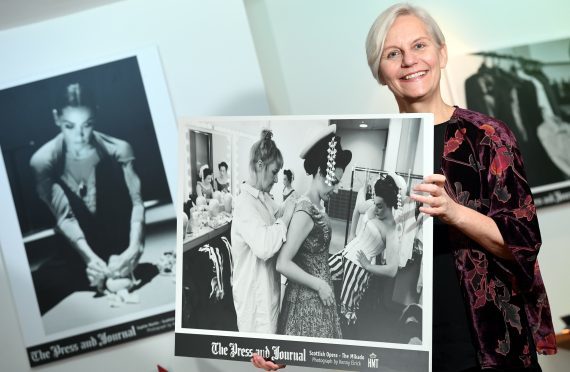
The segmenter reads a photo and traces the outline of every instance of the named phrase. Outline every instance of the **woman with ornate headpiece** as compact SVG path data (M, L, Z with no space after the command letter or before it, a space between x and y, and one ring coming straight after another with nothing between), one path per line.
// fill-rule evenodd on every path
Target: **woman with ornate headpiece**
M304 162L304 167L308 175L313 177L307 193L290 202L295 203L294 213L290 223L286 241L279 254L277 261L277 270L286 277L288 281L279 316L278 333L289 335L334 338L341 338L342 334L339 321L328 262L329 247L332 233L329 219L321 202L327 201L344 174L345 169L352 157L352 152L342 149L339 137L335 135L337 125L331 125L322 130L307 143L300 155Z

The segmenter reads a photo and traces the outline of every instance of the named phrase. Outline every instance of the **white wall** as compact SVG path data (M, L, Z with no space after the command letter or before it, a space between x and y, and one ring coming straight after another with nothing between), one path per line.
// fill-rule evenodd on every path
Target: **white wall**
M236 1L166 0L127 0L68 16L0 32L0 87L14 82L87 63L92 60L152 45L158 47L176 116L233 115L267 115L269 111L243 3ZM113 371L156 371L158 363L170 371L247 371L252 369L247 363L212 361L174 357L174 333L172 332L58 362L34 369L38 371L86 372L106 370ZM30 371L15 309L3 261L0 257L0 371Z
M386 139L388 130L372 130L350 129L345 129L339 128L336 133L342 138L342 148L351 150L352 154L352 161L346 169L340 184L340 188L346 189L350 189L351 179L351 172L352 167L360 167L374 169L383 169L382 165L384 157ZM355 189L359 190L359 185L355 184Z
M305 144L305 138L312 138L307 132L315 133L328 125L328 120L324 118L318 119L312 118L308 120L295 120L289 121L275 120L270 123L270 127L276 136L274 138L282 153L284 160L284 169L290 169L294 174L293 188L300 194L304 194L309 188L312 181L312 176L306 174L304 167L304 160L300 159L299 155ZM276 201L282 201L283 179L283 174L281 171L278 178L278 183L274 185L272 192Z
M357 2L344 0L289 0L285 2L254 0L244 0L250 21L272 112L280 114L341 114L397 112L397 107L393 98L386 88L379 87L372 78L366 62L364 43L369 27L379 12L397 1L362 0ZM414 2L426 8L439 23L446 36L451 65L455 57L481 50L490 50L569 37L568 15L570 11L570 3L566 0L552 0L520 2L515 0L491 1L422 0ZM567 268L570 261L570 251L567 247L570 237L567 226L570 219L570 203L538 210L544 244L539 257L551 304L555 329L559 332L563 327L560 315L570 314L569 276ZM567 370L570 363L570 350L560 350L558 355L540 358L544 372ZM443 97L449 97L448 82L443 79Z

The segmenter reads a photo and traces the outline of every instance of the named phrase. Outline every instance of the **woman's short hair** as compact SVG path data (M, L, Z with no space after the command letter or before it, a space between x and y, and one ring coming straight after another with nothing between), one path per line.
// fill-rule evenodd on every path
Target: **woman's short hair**
M209 168L204 168L202 171L202 176L201 176L203 181L209 176L213 174L213 171Z
M384 178L379 178L374 185L374 190L375 196L380 197L384 200L385 204L389 207L397 207L398 203L398 194L401 192L395 181L389 174Z
M445 38L438 24L428 12L422 8L405 3L399 3L390 7L384 11L376 18L369 31L366 41L366 50L369 67L375 79L381 84L383 84L379 75L379 67L384 44L387 34L397 17L404 15L412 15L417 17L422 20L437 46L440 47L445 44Z
M228 170L228 164L225 162L223 161L218 164L218 168L220 171L222 167L225 167L226 170Z
M288 182L290 182L291 183L293 179L293 172L291 170L287 169L286 168L283 172L284 176L287 178Z
M259 161L263 162L265 167L274 162L276 162L279 169L283 167L283 158L281 152L277 147L272 138L273 134L271 130L265 129L261 131L260 140L259 140L253 144L250 150L250 168L255 174L256 165Z
M314 176L319 172L324 178L327 175L328 159L327 160L329 144L334 135L336 141L336 145L335 168L340 168L344 171L346 167L350 162L352 158L352 154L350 150L343 150L341 144L341 138L331 133L317 142L307 153L305 156L304 164L304 168L307 174Z

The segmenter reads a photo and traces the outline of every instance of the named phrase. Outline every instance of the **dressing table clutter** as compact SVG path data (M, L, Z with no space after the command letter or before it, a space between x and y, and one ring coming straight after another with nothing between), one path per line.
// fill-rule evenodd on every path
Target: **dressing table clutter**
M232 194L215 191L212 199L207 199L201 196L197 197L195 205L190 209L189 222L186 231L185 241L196 238L232 221Z

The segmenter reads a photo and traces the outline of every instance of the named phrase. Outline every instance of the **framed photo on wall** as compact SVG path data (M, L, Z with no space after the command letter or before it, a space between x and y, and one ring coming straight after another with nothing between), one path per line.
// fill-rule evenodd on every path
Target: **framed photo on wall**
M180 356L248 361L254 352L283 364L346 370L428 371L431 346L431 279L432 222L419 213L419 206L409 198L411 188L433 170L433 116L429 114L356 116L229 117L182 119L179 128L179 200L186 201L176 209L184 218L180 220L177 247L177 295L175 355Z
M176 219L173 201L176 126L157 50L150 48L100 60L0 87L0 202L3 212L0 230L0 245L31 366L36 366L174 329L174 276Z
M506 123L515 135L524 160L527 177L535 198L535 206L541 207L570 201L570 152L568 148L570 141L570 38L510 47L487 51L481 51L470 55L451 58L446 69L451 90L455 104L492 116Z

